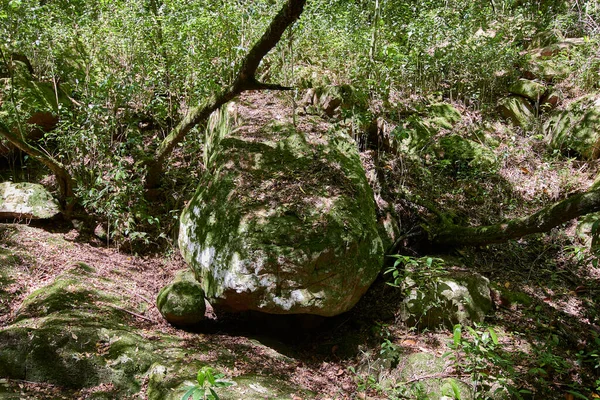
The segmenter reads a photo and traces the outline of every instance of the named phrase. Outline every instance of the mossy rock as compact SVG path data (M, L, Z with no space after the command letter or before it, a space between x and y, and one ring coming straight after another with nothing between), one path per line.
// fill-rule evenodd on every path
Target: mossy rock
M252 310L275 314L313 314L332 317L353 307L378 275L383 263L383 246L378 233L373 194L369 186L355 145L345 133L335 132L316 138L306 136L289 125L266 127L264 136L270 140L247 140L243 137L224 138L213 155L214 162L201 178L197 192L181 216L179 245L185 259L193 269L205 292L208 300L215 307L238 311Z
M450 274L433 277L423 280L419 278L407 277L401 286L408 292L400 310L400 318L407 326L415 326L421 329L435 330L441 328L451 329L455 324L470 325L483 322L486 315L492 311L493 307L488 279L476 273L464 273L454 272Z
M294 395L306 399L311 399L316 397L314 393L300 388L289 382L289 378L283 372L281 376L270 376L246 374L224 380L233 384L230 386L216 389L219 399L230 400L246 399L251 400L273 399L290 400ZM176 362L170 365L155 363L149 370L147 396L147 400L180 400L188 388L196 384L195 378L199 369L207 365L204 363L195 361L186 363Z
M498 110L501 115L513 123L514 125L524 127L528 126L532 121L535 116L535 112L534 108L529 100L525 98L517 96L511 96L500 100L498 103Z
M411 153L418 152L429 143L432 137L443 129L450 130L463 118L458 110L450 104L444 103L436 103L428 106L421 111L408 117L393 133L395 140L399 142L399 146L402 151Z
M401 383L413 380L417 377L424 377L412 385L402 385L405 389L406 395L413 396L417 393L426 394L428 399L435 400L439 400L445 398L455 398L452 382L453 381L460 393L460 398L464 400L470 400L475 398L470 386L465 383L461 380L450 378L435 378L436 374L444 374L447 364L447 359L437 357L433 354L429 353L413 353L401 358L399 363L395 370L392 371L387 379L382 382L383 386L389 386L393 387Z
M449 135L440 139L436 147L438 155L441 159L448 160L453 166L463 165L471 167L490 168L496 164L496 159L493 152L488 148L472 140L463 138L458 135Z
M544 124L544 130L546 134L546 138L551 148L559 150L566 153L573 153L585 160L592 160L600 157L600 97L594 96L587 96L571 104L564 110L555 112Z
M46 189L42 185L33 183L24 183L2 182L0 185L0 218L35 219L48 219L56 216L61 212L58 203Z
M71 271L60 276L51 284L35 291L25 299L13 324L0 330L0 376L37 382L50 383L68 388L77 389L96 386L101 383L114 383L117 393L130 394L139 392L145 371L159 357L156 352L158 346L139 335L126 325L129 315L109 306L118 302L114 296L101 291L91 289L88 285L91 273L87 266L81 265Z
M530 80L524 79L519 79L510 86L508 90L512 94L524 97L534 102L539 103L541 98L543 97L546 91L546 85L542 83Z
M351 85L326 85L308 89L304 97L303 101L306 105L307 111L313 114L323 114L330 118L340 114L341 110L359 109L364 111L367 107L367 103L364 97L359 94Z
M204 295L201 285L195 279L194 274L190 271L184 271L177 274L174 280L161 290L157 298L157 306L162 316L170 323L177 326L183 326L194 325L204 319L205 309L206 309Z

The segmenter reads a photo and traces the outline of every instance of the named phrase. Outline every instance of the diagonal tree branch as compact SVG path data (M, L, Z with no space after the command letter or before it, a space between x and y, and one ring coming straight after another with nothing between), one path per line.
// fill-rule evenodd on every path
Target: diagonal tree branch
M501 223L487 226L471 227L443 224L433 235L432 242L436 245L449 247L482 245L496 243L502 243L531 234L546 232L553 228L580 216L600 211L600 189L597 189L574 195L564 200L547 206L532 215L511 220Z
M156 188L159 184L166 159L170 155L177 144L181 142L190 130L199 125L203 127L211 113L237 96L244 91L251 90L289 90L289 88L278 85L258 82L255 77L257 68L264 57L280 40L285 30L299 18L303 10L306 0L287 0L282 8L275 16L262 36L249 52L243 61L237 76L233 84L219 93L212 96L197 107L192 108L162 142L155 152L153 158L146 162L146 179L145 184L147 191Z

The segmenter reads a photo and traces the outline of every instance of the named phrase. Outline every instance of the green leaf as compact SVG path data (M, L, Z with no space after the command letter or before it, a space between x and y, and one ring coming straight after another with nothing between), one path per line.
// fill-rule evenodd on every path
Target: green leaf
M187 391L183 394L180 400L188 400L191 395L194 400L198 399L197 394L199 393L203 396L205 391L197 386L189 386Z
M193 400L203 400L203 399L205 396L205 389L198 388L198 390L197 391L193 393Z
M215 385L216 382L212 372L212 369L208 369L206 372L206 375L207 379L211 385Z
M462 334L462 328L460 324L458 324L454 326L453 334L453 338L454 346L459 346L461 340Z
M206 375L204 369L202 369L198 371L197 377L197 381L200 387L204 386L204 383L206 379Z
M455 400L461 400L460 388L454 379L450 379L450 383L452 390L453 391Z
M576 398L582 399L584 400L588 400L588 397L585 396L578 392L570 390L567 390L566 392L572 395Z
M219 398L216 392L211 388L209 389L212 395L215 400L219 400Z
M489 327L488 330L494 344L497 345L499 344L499 341L497 335L494 330L493 328Z

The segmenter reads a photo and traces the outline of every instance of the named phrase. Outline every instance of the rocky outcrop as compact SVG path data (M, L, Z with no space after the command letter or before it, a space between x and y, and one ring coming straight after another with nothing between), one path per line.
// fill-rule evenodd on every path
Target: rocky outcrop
M517 126L527 126L535 115L535 111L530 101L525 98L516 96L512 96L500 100L498 104L498 110L502 116L510 121Z
M411 153L418 153L430 142L432 137L443 130L451 130L455 124L461 120L462 116L458 110L450 104L444 103L435 103L427 106L420 112L411 113L393 132L398 147L401 151Z
M200 280L208 299L214 307L237 311L251 310L275 314L309 314L332 316L347 311L355 305L379 273L383 260L383 246L377 231L373 194L368 184L355 145L347 135L334 132L327 135L305 135L288 125L271 125L258 132L241 134L221 141L210 156L209 170L202 176L197 192L181 216L179 244L182 254Z
M0 184L0 218L31 219L46 219L56 217L60 212L60 208L57 202L47 190L41 184L4 182Z
M92 266L79 263L74 267L25 297L21 307L9 324L0 326L0 398L59 398L26 393L20 388L21 382L38 383L42 390L50 384L60 387L62 398L88 398L111 399L141 398L155 400L179 400L193 382L199 369L207 364L219 371L226 371L238 359L233 350L225 345L198 337L193 340L165 332L161 327L139 319L142 311L128 311L139 299L131 292L117 289L128 284L113 279L126 276L124 268L114 275L98 271ZM289 398L295 393L305 399L314 398L313 394L276 373L259 374L245 371L229 379L235 385L217 391L222 398L242 399ZM251 355L258 355L250 363L294 368L295 361L257 342L248 342L243 344ZM3 274L10 263L4 262L0 264L0 284ZM0 289L0 302L4 298ZM19 292L8 295L20 296Z

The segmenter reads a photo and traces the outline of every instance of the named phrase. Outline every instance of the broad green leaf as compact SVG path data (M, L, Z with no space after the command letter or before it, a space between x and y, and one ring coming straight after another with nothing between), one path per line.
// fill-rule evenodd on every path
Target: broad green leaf
M497 345L499 344L498 338L496 333L495 333L494 329L490 327L491 328L488 328L490 335L494 344Z
M204 386L204 383L206 379L206 375L204 370L202 369L198 371L197 377L197 381L200 387Z
M191 395L193 399L196 399L196 393L201 389L197 386L189 386L187 391L182 395L181 400L188 400Z
M455 346L458 346L460 343L462 335L462 328L460 324L458 324L454 326L453 337L453 341Z
M454 379L450 379L450 384L453 391L455 400L461 400L460 388Z

